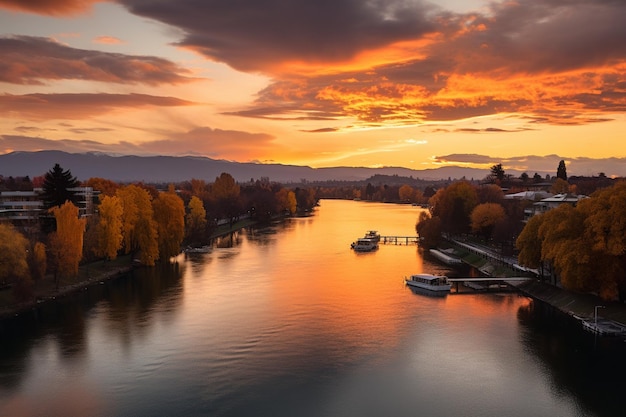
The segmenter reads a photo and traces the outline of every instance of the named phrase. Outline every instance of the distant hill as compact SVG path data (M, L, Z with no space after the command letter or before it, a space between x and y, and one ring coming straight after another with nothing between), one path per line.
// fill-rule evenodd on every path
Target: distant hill
M43 175L57 163L64 169L68 169L80 180L86 180L93 177L100 177L119 182L128 182L143 181L148 183L179 182L192 179L201 179L211 182L223 172L228 173L240 182L266 177L273 181L280 182L285 184L292 183L328 181L363 181L376 176L394 176L420 178L426 180L455 179L481 179L489 174L489 170L458 167L448 167L424 170L414 170L398 167L369 168L352 167L314 168L306 166L271 164L242 163L199 157L147 156L115 156L99 153L83 153L77 154L58 151L40 151L38 152L16 152L0 155L0 175L7 177L29 176L33 177Z

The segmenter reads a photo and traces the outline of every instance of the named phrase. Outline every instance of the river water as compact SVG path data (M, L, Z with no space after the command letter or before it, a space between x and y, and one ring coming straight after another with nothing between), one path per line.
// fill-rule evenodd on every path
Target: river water
M348 245L370 228L387 235L414 235L420 207L324 199L311 217L291 219L267 228L246 230L219 242L210 253L180 255L172 266L136 270L132 275L97 286L4 325L0 349L0 416L304 416L318 417L385 416L625 416L626 410L623 388L626 375L626 342L592 336L570 319L519 294L451 294L445 297L432 297L414 293L403 284L403 276L419 272L460 274L421 256L415 245L383 245L374 253L353 253Z

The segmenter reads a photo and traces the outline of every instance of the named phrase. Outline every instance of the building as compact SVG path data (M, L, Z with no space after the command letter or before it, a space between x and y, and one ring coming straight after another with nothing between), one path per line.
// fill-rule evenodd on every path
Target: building
M583 195L563 194L558 194L545 198L535 203L530 207L524 210L524 220L525 222L535 215L544 213L563 204L568 204L575 206L580 200L588 197Z
M0 192L0 222L10 222L16 226L27 226L37 222L44 209L42 195L43 191L40 187L30 191L4 191ZM87 217L93 215L94 211L94 199L98 192L94 191L92 187L75 187L68 190L75 192L78 198L79 217Z

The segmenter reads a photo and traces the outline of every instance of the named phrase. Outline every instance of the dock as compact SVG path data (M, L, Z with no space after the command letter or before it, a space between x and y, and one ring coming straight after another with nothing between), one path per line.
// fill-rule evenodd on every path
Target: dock
M455 287L455 293L460 294L459 284L461 284L473 291L481 291L485 292L489 291L516 290L519 284L535 279L528 277L456 277L454 278L448 278L448 282L452 283Z
M380 236L380 242L384 244L406 245L413 244L418 244L419 240L419 236Z

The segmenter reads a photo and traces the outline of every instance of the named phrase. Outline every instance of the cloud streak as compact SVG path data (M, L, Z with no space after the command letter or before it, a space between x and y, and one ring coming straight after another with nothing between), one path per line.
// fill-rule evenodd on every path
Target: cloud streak
M67 119L71 120L86 119L122 109L156 107L190 106L194 103L176 98L155 96L140 94L37 94L15 95L5 94L0 96L0 110L4 117L21 118L32 120Z
M0 81L13 84L42 84L48 81L59 80L86 80L122 84L144 84L154 86L162 84L177 84L190 82L194 79L188 76L189 71L165 59L152 56L135 56L72 48L46 38L27 36L0 37L0 54L3 58L0 62Z

